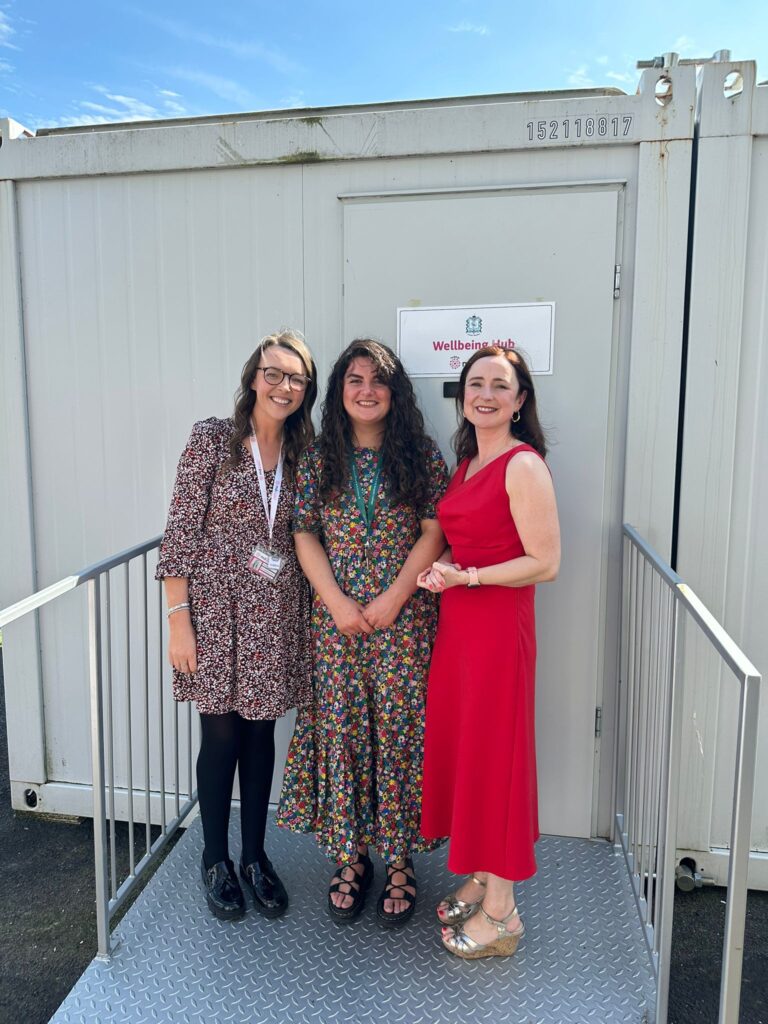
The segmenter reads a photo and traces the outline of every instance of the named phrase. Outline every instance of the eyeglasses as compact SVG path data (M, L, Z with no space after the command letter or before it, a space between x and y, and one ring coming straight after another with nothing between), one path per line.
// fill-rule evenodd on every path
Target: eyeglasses
M295 391L305 391L312 379L300 374L285 372L276 367L257 367L257 371L260 370L264 373L264 378L267 384L274 385L280 385L287 376L290 388Z

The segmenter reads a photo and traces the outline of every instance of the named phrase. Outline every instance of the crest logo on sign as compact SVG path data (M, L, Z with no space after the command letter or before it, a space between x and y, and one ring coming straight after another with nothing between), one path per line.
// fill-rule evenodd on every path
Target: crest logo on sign
M398 353L407 372L414 377L453 378L471 356L488 346L510 349L519 348L525 353L533 374L552 374L555 303L542 301L525 303L486 304L480 303L462 306L426 307L398 307Z

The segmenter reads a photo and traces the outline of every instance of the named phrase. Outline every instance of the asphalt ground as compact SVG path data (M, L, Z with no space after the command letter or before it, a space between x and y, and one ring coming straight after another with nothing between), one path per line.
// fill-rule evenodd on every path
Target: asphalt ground
M93 850L92 821L63 822L12 810L10 802L2 660L0 652L0 917L0 1024L46 1024L96 953ZM726 890L709 887L676 896L673 939L669 1024L716 1024L718 1011L719 982ZM768 892L751 892L748 901L740 1024L768 1024ZM123 825L117 834L121 861L125 856L128 830ZM136 840L143 843L143 827Z

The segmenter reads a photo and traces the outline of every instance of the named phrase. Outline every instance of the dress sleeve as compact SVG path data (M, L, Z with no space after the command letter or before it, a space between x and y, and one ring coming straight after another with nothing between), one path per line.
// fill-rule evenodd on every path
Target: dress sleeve
M318 454L312 447L302 453L297 465L295 481L296 495L292 525L293 533L301 532L312 533L319 535L323 532L319 491L318 468Z
M216 421L207 420L196 423L179 461L166 525L155 575L156 580L168 577L188 577L193 574L197 561L199 547L209 503L212 483L221 460L220 448L212 426Z
M449 480L448 470L442 454L436 443L430 439L427 455L427 463L429 478L429 499L428 504L419 510L419 519L437 519L436 505L445 493Z

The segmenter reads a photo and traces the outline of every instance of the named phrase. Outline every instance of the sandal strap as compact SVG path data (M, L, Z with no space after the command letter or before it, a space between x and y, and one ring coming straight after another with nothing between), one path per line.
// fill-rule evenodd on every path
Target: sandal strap
M388 864L386 866L387 880L384 888L385 898L392 899L401 899L413 904L416 898L415 894L408 891L408 887L416 889L416 878L411 857L409 857L405 859L403 868ZM399 873L403 874L406 880L401 884L393 882L393 877ZM392 896L391 893L396 890L401 892L403 896Z
M519 917L519 913L516 905L503 919L496 919L491 917L485 910L481 903L479 908L482 915L489 924L495 926L500 936L507 934L511 934L506 927L507 923L515 916Z
M416 896L405 889L396 886L394 887L385 887L384 893L382 899L402 900L410 905L414 905L416 902ZM400 896L393 896L391 892L398 890L403 894Z
M365 872L367 860L370 864L370 859L368 854L358 854L355 859L344 861L338 864L335 876L339 878L339 882L332 882L328 892L342 892L343 895L354 895L359 891ZM352 870L354 878L349 879L344 878L343 872L348 869ZM343 892L340 888L341 885L356 887L354 893L351 888ZM355 866L359 864L363 864L363 871L359 872L355 871Z
M450 910L454 908L463 913L476 906L477 906L477 902L472 902L463 900L454 894L450 894L444 898L440 903L444 905Z
M355 896L359 890L359 884L352 882L348 882L342 879L340 882L332 882L329 886L329 893L341 893L342 895ZM344 890L340 887L347 886L351 888ZM350 887L355 886L354 890Z
M471 875L471 881L485 889L486 887L486 881L480 879L475 875Z

